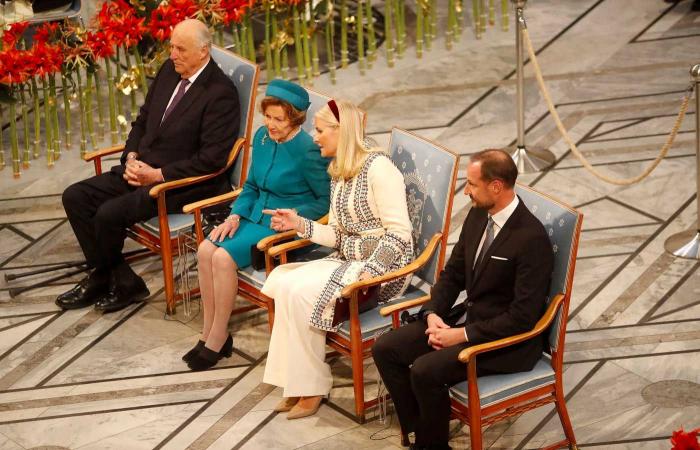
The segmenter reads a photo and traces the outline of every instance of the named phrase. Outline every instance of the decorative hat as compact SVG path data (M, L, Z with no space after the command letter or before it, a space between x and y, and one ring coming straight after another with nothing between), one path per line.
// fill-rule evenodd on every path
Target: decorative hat
M300 111L306 111L310 105L308 92L302 87L292 82L281 79L273 79L268 85L265 94L267 96L274 97L289 103Z

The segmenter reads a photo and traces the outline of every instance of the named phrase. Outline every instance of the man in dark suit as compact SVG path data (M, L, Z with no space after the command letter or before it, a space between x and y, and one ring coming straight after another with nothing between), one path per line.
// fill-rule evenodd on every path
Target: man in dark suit
M467 171L467 184L465 192L471 198L472 206L450 258L431 292L431 299L421 310L418 320L381 336L373 346L373 357L395 405L403 432L415 432L415 448L448 448L450 408L449 387L467 379L466 367L458 361L458 354L466 347L521 333L531 329L543 313L553 265L552 247L543 226L513 192L518 170L510 156L502 150L486 150L471 156ZM542 354L543 343L540 337L517 345L479 355L477 375L530 371ZM454 306L461 291L467 292L466 301Z
M57 298L56 303L64 309L76 309L94 304L97 311L114 311L147 297L149 293L144 282L123 259L121 252L128 227L157 215L157 203L149 195L150 188L157 183L216 172L225 166L228 155L238 134L240 111L237 92L233 83L210 58L211 37L206 25L197 20L189 19L178 24L172 32L170 59L164 63L151 86L138 116L134 121L119 164L110 171L69 186L63 193L64 209L92 272L76 286ZM167 197L168 212L181 212L182 205L231 190L227 175L221 175L194 186L172 191Z

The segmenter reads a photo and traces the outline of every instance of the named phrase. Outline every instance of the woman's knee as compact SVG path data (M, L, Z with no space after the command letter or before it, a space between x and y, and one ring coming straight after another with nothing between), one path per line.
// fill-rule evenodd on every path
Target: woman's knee
M210 266L214 252L219 248L207 240L203 240L198 247L197 253L198 263L201 267L203 265Z
M216 270L222 271L231 270L236 271L238 267L232 257L225 249L221 248L217 248L213 253L211 259L212 263L212 267Z

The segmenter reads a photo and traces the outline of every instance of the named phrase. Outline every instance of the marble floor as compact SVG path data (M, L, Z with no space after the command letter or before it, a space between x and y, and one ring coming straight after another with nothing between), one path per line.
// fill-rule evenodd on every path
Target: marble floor
M166 317L159 261L151 257L134 265L147 281L152 294L147 301L113 314L99 314L90 309L60 312L52 299L77 279L73 277L11 297L8 289L35 284L40 276L0 283L0 449L137 449L400 448L396 416L382 420L374 410L362 426L353 419L349 360L332 359L335 384L329 400L314 417L291 422L271 411L282 393L261 381L269 338L265 312L255 311L231 318L236 352L205 373L190 373L179 356L196 341L202 318L195 300L188 317L180 307L176 316ZM564 383L569 410L580 448L668 450L670 432L681 427L692 429L700 426L700 262L675 258L664 251L664 241L673 234L696 226L695 151L695 109L692 104L670 153L647 179L625 187L607 184L592 176L566 145L547 112L528 64L526 74L527 145L547 147L557 155L555 165L544 172L520 176L521 181L571 204L585 213L566 342ZM528 2L528 25L551 95L565 124L586 158L601 172L616 177L636 176L654 160L674 122L700 43L700 13L691 12L689 0L666 3L660 0L543 0ZM466 156L482 148L512 145L515 137L514 34L491 29L478 41L469 28L450 52L441 40L420 60L409 51L391 70L380 59L363 78L355 67L339 72L336 86L324 75L314 83L317 90L353 100L368 111L370 132L384 144L393 125L412 130ZM0 273L11 274L82 258L61 206L60 193L70 183L90 175L92 168L81 162L74 148L49 171L39 161L16 181L6 168L0 174ZM489 427L484 434L489 449L534 449L563 438L556 414L546 406ZM461 192L465 178L460 174L449 241L452 245L470 204ZM453 422L453 448L468 448L468 430ZM376 371L367 363L367 395L377 394Z

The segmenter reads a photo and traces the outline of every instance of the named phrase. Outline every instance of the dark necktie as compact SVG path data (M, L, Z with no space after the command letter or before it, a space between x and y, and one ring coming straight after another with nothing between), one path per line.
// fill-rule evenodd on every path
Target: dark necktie
M167 108L163 116L161 123L165 121L169 115L175 108L186 92L186 88L191 82L187 79L182 79L180 83L179 82L179 87L169 106Z
M494 239L494 221L490 215L486 227L486 233L482 247L477 259L474 269L476 270L482 262L484 256L488 250Z

